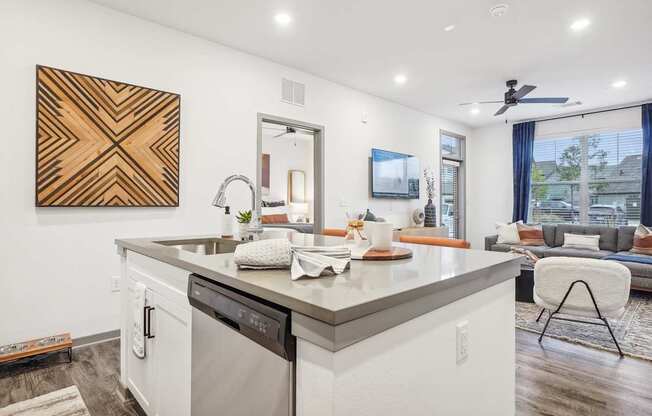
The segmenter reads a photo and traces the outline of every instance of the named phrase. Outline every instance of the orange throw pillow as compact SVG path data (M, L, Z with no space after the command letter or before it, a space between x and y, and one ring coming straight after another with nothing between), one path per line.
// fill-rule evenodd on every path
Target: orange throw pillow
M649 228L641 224L637 228L634 234L633 246L631 252L639 254L652 255L652 230Z
M516 224L520 240L520 245L533 246L541 246L545 244L542 227L541 225L529 225L518 223Z
M288 217L287 214L272 214L270 215L263 215L261 219L262 220L262 224L282 224L289 223Z

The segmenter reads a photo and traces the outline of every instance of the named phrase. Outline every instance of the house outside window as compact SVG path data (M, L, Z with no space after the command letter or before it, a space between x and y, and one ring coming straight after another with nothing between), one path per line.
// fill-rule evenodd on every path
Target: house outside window
M533 162L531 171L530 210L529 221L535 223L569 223L617 226L638 224L640 217L642 129L624 130L625 131L592 133L569 137L534 139Z

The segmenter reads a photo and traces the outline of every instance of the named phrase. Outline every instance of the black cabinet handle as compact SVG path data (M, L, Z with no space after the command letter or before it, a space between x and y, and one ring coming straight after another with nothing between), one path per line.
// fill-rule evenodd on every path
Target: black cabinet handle
M147 320L148 310L149 306L144 306L143 309L143 337L147 337L148 334L147 329Z
M145 329L146 327L144 335L149 339L156 338L154 337L156 336L151 334L151 312L156 309L154 307L146 306L145 308L146 320L146 324L144 325Z

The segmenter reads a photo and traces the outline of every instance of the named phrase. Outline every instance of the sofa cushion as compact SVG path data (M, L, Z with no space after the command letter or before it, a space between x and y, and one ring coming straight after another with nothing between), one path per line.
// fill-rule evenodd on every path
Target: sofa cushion
M564 233L583 235L600 235L599 245L601 250L617 251L617 242L618 232L617 228L604 226L600 226L565 224L559 224L556 228L554 247L561 247L564 243Z
M629 262L623 261L609 260L611 261L615 261L624 265L632 272L632 276L636 276L646 278L652 278L652 265L641 263ZM648 257L652 257L652 256L647 256L640 254L633 253L629 251L621 251L616 254L624 256Z
M530 225L519 223L516 224L520 240L520 245L529 246L541 246L545 245L542 227L541 225Z
M550 248L546 246L530 246L510 244L494 244L491 248L492 251L509 252L512 247L520 248L522 249L531 251L534 254L539 257L544 257L543 253Z
M618 228L617 250L618 252L631 250L633 243L634 235L636 228L635 226L623 226Z
M554 247L555 245L555 241L556 227L558 226L551 224L543 224L542 226L545 244L546 246L550 247Z
M652 255L652 230L640 223L636 229L634 236L633 242L633 246L630 251L634 253L648 255Z
M586 258L601 259L601 258L614 253L613 251L605 250L594 251L594 250L579 249L558 247L554 247L549 249L544 252L544 257L575 257Z

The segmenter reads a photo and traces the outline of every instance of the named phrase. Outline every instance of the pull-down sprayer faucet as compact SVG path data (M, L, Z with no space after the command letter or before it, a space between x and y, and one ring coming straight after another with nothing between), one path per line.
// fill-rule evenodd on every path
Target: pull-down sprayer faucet
M257 198L255 185L249 178L243 175L236 174L227 177L221 185L213 201L213 205L217 207L223 208L227 206L226 195L226 190L231 183L235 181L241 181L247 184L251 192L251 204L252 218L249 227L249 231L253 233L259 233L263 231L261 223L261 213L256 203Z

